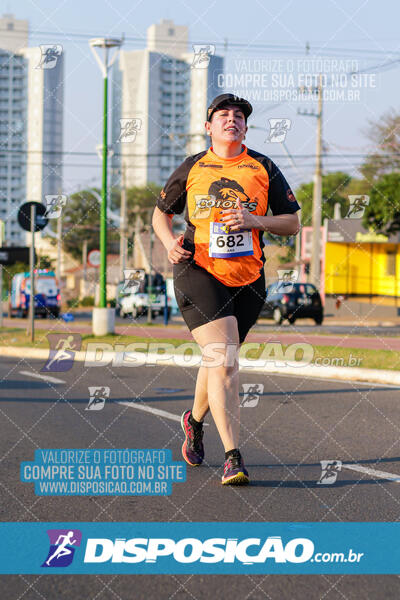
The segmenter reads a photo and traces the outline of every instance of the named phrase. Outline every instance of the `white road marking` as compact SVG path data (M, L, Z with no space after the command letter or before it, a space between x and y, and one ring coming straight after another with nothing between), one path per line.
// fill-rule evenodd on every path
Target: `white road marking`
M170 419L179 422L181 421L181 416L176 415L160 409L153 408L144 404L132 402L124 401L119 401L115 403L126 406L154 414L155 415Z
M26 371L20 371L19 373L23 375L28 376L46 381L50 383L63 384L67 383L65 381L57 378L46 375L42 375L34 372Z
M400 475L390 473L369 468L370 467L364 467L360 465L356 465L342 464L342 468L348 469L371 475L376 478L387 479L395 482L400 483Z
M181 423L181 415L176 415L172 413L166 411L151 407L141 403L132 402L124 401L118 401L115 403L126 406L140 410L175 421ZM209 423L204 423L205 427Z

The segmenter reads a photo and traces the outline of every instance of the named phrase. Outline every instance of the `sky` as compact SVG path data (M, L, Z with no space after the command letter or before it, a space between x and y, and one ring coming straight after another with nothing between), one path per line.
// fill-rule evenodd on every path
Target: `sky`
M323 73L327 95L323 107L323 142L328 155L323 162L324 172L341 169L355 176L363 157L373 146L366 134L370 121L377 121L389 110L399 110L400 74L400 43L398 32L400 5L396 0L380 2L364 0L292 0L202 1L178 0L169 2L137 0L56 0L25 0L11 1L0 0L0 12L30 20L30 45L58 43L63 46L65 61L65 88L64 151L94 152L101 139L102 107L102 78L88 45L89 37L126 35L125 50L145 48L146 28L164 18L189 27L189 43L214 44L216 53L225 56L225 81L221 83L221 92L231 90L236 75L247 74L246 84L238 89L252 102L254 109L245 143L250 147L268 155L278 164L293 187L312 179L315 159L316 119L303 113L317 111L316 101L309 97L299 101L295 96L301 83L313 83L312 74ZM87 186L101 185L101 163L95 154L89 157L70 156L65 159L63 192L67 194ZM270 141L270 119L287 119L285 145ZM273 94L285 95L279 102ZM348 73L362 71L357 77Z

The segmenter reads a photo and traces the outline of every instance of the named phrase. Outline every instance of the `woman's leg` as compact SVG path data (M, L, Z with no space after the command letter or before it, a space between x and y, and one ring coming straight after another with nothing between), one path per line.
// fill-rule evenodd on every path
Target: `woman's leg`
M197 422L202 422L209 410L208 393L208 368L204 366L201 366L198 372L195 391L194 402L192 412L193 417Z
M194 406L195 414L193 415L196 420L202 416L206 406L204 390L205 378L207 382L208 403L222 442L226 452L234 448L238 448L240 424L239 409L239 384L237 352L239 347L239 337L236 317L228 316L203 325L192 330L192 335L201 348L203 356L203 365L199 372L197 386L199 390ZM214 349L216 358L210 358L211 351L210 344L219 344L218 349Z

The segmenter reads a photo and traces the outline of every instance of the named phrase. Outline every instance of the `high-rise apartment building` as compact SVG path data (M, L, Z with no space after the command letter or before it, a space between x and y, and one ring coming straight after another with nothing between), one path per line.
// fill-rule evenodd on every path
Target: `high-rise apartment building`
M151 182L162 185L174 169L189 155L205 149L208 143L204 131L207 107L213 97L221 93L217 86L217 75L223 72L223 58L212 53L204 53L204 62L200 65L194 65L194 52L188 52L188 27L175 25L172 21L164 20L159 24L150 26L147 31L147 46L145 50L121 51L119 59L114 66L112 76L112 142L115 148L112 163L116 182L119 176L118 169L124 168L125 182L128 187L145 185Z
M28 21L16 19L11 15L4 15L0 20L0 219L5 221L5 242L11 246L25 243L25 233L18 224L17 217L19 206L26 201L33 200L45 203L45 195L59 193L62 183L63 88L63 56L62 49L49 45L38 47L28 48Z

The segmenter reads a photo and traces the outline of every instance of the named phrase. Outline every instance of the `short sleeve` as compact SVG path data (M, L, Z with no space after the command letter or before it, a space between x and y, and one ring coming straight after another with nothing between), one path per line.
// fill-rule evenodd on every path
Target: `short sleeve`
M188 174L193 165L193 158L189 157L171 174L164 187L161 191L157 201L157 207L163 212L167 214L180 214L184 211L186 202L186 187Z
M288 214L296 213L300 208L292 191L288 183L278 167L269 159L268 171L269 177L268 206L273 215Z

